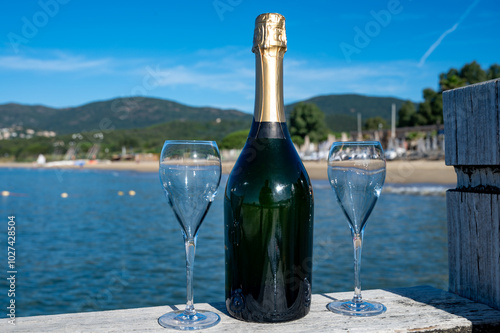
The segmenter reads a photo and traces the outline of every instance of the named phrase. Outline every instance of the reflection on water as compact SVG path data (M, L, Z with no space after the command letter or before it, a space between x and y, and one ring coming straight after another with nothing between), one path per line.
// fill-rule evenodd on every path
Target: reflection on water
M179 304L185 303L185 262L182 235L176 219L168 206L156 173L74 170L61 171L48 170L0 169L0 191L11 191L10 197L0 197L0 216L6 225L9 215L16 215L16 258L18 273L16 287L17 314L21 316ZM447 289L447 242L445 198L441 196L422 196L415 190L411 194L383 192L371 215L366 228L361 277L363 289L401 287L427 284L443 289ZM353 290L353 255L349 228L327 180L313 182L315 198L315 221L312 293L347 291ZM196 255L194 284L195 302L224 301L223 192L221 188L200 230ZM0 298L3 304L7 304L7 292L2 292ZM1 243L6 244L7 235L5 231L0 236ZM6 291L6 280L0 280L0 289ZM225 186L227 176L223 176L220 186ZM60 193L68 193L68 198L62 198ZM128 194L130 190L136 191L134 197Z

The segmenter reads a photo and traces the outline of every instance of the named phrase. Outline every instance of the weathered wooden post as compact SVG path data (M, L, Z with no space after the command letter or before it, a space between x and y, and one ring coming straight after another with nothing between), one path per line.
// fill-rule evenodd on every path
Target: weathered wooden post
M453 165L457 174L457 189L447 191L447 208L449 255L449 291L500 310L500 106L499 102L500 90L500 78L482 83L443 92L443 100L445 131L445 159L447 165Z

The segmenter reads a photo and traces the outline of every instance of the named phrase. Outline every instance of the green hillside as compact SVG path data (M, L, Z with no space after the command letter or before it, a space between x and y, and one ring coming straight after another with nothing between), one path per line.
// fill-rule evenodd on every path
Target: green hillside
M248 131L253 115L235 110L225 110L207 107L193 107L166 100L151 98L123 98L91 103L76 107L60 109L36 105L5 104L0 106L0 128L12 128L19 125L27 129L56 131L57 137L47 138L36 136L31 139L15 138L0 141L0 158L20 160L33 160L40 153L48 155L52 159L60 159L62 154L71 147L78 147L79 156L83 156L95 143L99 144L101 148L98 158L109 158L111 154L120 153L123 146L138 152L159 152L165 139L184 139L215 140L222 144L222 139L232 132L244 130ZM325 120L329 130L336 132L357 130L357 112L362 114L363 120L379 115L390 122L392 102L399 108L404 100L386 97L371 97L352 94L348 95L331 95L314 97L303 102L314 103L325 113ZM285 106L288 121L295 103ZM73 133L82 133L79 138Z
M225 110L208 107L191 107L168 100L140 97L142 98L122 98L90 103L76 107L58 109L37 105L33 106L16 104L8 104L0 105L0 128L16 125L37 130L51 130L59 134L116 129L124 129L141 128L176 120L214 121L218 118L229 120L251 121L251 115L235 110Z
M81 132L79 137L75 137L71 134L62 134L52 138L40 137L30 140L18 138L7 140L0 140L0 158L19 161L32 161L40 154L45 154L49 160L60 160L70 147L76 147L77 158L87 158L86 154L94 144L98 144L101 148L97 158L108 159L121 152L123 146L129 151L151 153L159 153L165 140L183 139L200 140L213 140L219 142L230 133L244 129L248 132L249 122L240 120L203 121L175 120L169 122L142 128L103 131Z
M101 143L103 147L115 152L121 150L122 145L128 148L133 148L147 152L159 152L165 140L206 140L221 141L227 134L249 127L248 122L239 120L205 121L195 121L175 120L170 122L160 124L144 128L115 130L105 134ZM69 139L69 134L65 139Z
M142 128L176 120L194 120L199 122L214 121L218 118L225 120L237 120L251 123L252 115L235 110L225 110L208 107L193 107L167 100L152 98L133 97L115 99L90 103L80 106L68 108L54 108L38 105L24 105L11 103L0 105L0 128L10 127L16 125L37 130L50 130L61 134L118 129ZM355 130L357 125L357 112L361 113L364 120L371 117L380 116L390 122L392 102L399 109L404 101L400 99L389 97L374 97L352 94L328 95L315 97L302 101L308 103L314 103L325 113L327 125L330 130L337 132ZM296 103L292 103L284 107L288 120L292 109Z

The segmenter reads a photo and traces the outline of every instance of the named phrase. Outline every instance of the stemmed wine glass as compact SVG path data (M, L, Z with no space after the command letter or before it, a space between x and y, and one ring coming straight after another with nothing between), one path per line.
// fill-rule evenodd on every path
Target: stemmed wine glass
M195 310L193 300L193 271L195 251L198 230L217 192L221 177L221 164L219 151L216 143L212 141L196 141L166 140L163 146L159 163L159 172L160 180L166 196L182 229L184 239L186 255L187 301L185 309L171 312L163 315L158 319L159 324L164 327L185 330L193 330L207 328L215 325L220 321L220 317L215 313L202 310Z
M353 300L342 300L329 303L327 307L330 311L351 316L371 316L380 314L386 311L386 307L380 303L363 300L361 295L360 272L364 229L368 218L375 205L384 184L386 172L386 164L380 143L376 141L368 141L364 142L335 142L330 149L328 160L328 175L330 183L336 195L338 201L349 223L354 247L354 263L355 287Z

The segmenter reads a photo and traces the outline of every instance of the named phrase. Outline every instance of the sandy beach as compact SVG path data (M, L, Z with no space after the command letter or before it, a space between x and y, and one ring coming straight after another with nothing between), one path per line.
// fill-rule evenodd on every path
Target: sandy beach
M387 170L386 183L397 183L406 184L413 183L456 184L456 176L453 167L445 165L444 160L434 161L423 160L405 161L401 160L399 161L391 161L387 162ZM158 170L158 162L153 161L149 162L143 161L139 163L131 161L129 162L116 162L92 164L86 164L81 167L73 166L64 168L76 168L111 170L132 170L146 172L153 172ZM327 179L327 165L325 161L306 161L304 164L311 179ZM34 168L39 166L32 163L0 163L0 167L23 167ZM234 162L223 162L223 173L229 173L233 166Z

